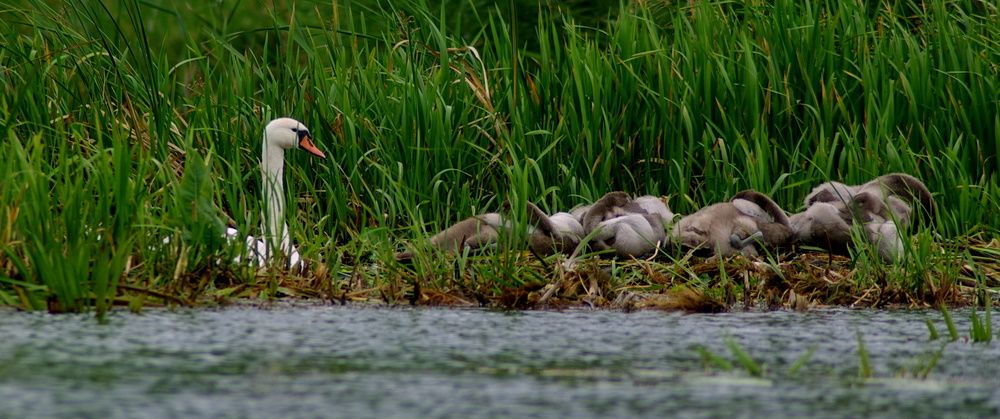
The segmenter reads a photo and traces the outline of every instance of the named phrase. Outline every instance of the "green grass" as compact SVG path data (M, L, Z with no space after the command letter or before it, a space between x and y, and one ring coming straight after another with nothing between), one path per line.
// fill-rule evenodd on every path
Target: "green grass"
M391 253L469 215L496 210L505 199L521 206L527 199L550 211L567 210L614 190L669 196L673 211L684 214L750 187L766 192L791 212L814 184L833 179L857 185L883 173L899 171L919 176L935 194L940 215L932 232L920 232L909 262L893 268L868 268L870 284L888 281L913 294L938 289L940 278L956 278L959 264L941 253L941 244L984 230L986 242L1000 229L997 174L1000 122L1000 30L995 7L979 1L933 1L864 8L852 2L653 2L579 20L555 6L532 9L531 27L507 12L491 13L486 2L447 1L431 7L421 1L306 3L120 1L105 7L75 0L54 8L41 1L0 2L0 137L10 152L1 157L0 214L5 215L0 296L31 308L53 295L69 311L85 310L74 302L91 302L102 313L119 279L136 287L194 298L206 290L255 281L256 270L225 264L233 252L209 233L227 220L246 233L259 233L260 217L258 161L262 126L270 118L288 115L304 121L329 159L322 161L291 151L286 169L290 227L306 258L338 269L309 274L318 281L360 271L364 288L426 280L424 287L446 288L472 276L508 288L542 276L515 256L488 259L485 263L421 261L414 272L392 267L376 274L358 267L375 261L392 266ZM166 234L184 239L160 244Z
M870 359L861 334L860 331L856 331L856 335L858 344L859 372L859 378L865 379L866 378L871 378L873 375Z
M940 310L941 310L943 318L944 318L949 335L951 341L956 341L959 337L957 330L952 319L949 311L945 306L941 306Z
M750 376L761 378L782 377L796 377L801 375L800 370L805 366L807 370L813 369L806 374L815 374L815 367L807 365L818 346L813 345L802 355L791 364L786 371L778 370L761 365L751 357L741 345L730 335L723 339L725 346L729 348L733 361L711 351L703 345L695 345L691 347L701 359L707 372L711 371L713 366L727 373L743 371ZM917 379L926 380L951 342L944 342L932 351L920 354L911 360L912 367L895 370L894 375L898 377L910 376ZM852 382L862 383L877 377L871 362L871 358L860 331L856 331L856 337L858 348L858 373L857 380ZM973 342L982 342L977 339Z
M974 308L970 314L970 318L972 323L970 327L970 336L974 342L989 343L992 341L993 334L992 327L992 319L991 321L992 312L992 308L987 308L985 314L984 318L980 318Z
M748 353L738 344L734 338L729 337L726 342L727 345L732 353L733 357L745 368L750 375L759 377L764 375L765 368L752 359Z

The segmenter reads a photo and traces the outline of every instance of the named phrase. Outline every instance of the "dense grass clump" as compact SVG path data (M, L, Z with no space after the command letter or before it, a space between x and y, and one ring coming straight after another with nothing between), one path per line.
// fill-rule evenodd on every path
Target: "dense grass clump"
M526 20L483 2L336 2L329 4L230 2L48 2L27 0L2 3L0 34L0 137L7 152L1 157L0 296L6 304L66 311L104 310L115 297L194 302L204 295L295 295L423 301L450 294L481 302L522 292L538 301L529 284L567 280L560 265L526 259L518 252L454 260L426 257L409 269L395 264L392 253L463 217L529 201L552 212L591 202L610 190L667 196L674 211L684 215L749 187L767 193L788 211L797 211L810 187L830 179L858 185L887 172L905 172L921 178L935 195L940 215L932 228L917 232L905 263L888 266L859 254L848 268L851 284L820 299L826 302L955 302L954 286L968 280L989 287L996 246L985 246L1000 228L997 156L1000 151L1000 25L996 6L979 0L875 3L833 1L631 2L581 18L554 6L538 6ZM287 171L290 228L312 267L293 276L228 262L243 250L217 238L225 222L257 235L261 219L259 157L262 125L278 115L304 120L329 158L323 162L291 151ZM609 300L622 286L658 290L699 277L704 289L723 283L730 298L736 285L749 295L757 282L728 280L726 265L694 272L686 260L616 272L605 286ZM816 291L797 281L778 288L805 295ZM779 257L768 272L791 282Z

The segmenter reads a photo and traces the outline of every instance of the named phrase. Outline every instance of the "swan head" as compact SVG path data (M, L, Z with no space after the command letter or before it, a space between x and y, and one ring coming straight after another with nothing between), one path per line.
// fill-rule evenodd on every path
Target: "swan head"
M292 118L283 117L273 120L266 125L264 132L265 147L276 147L282 149L287 149L300 148L308 152L321 158L325 158L325 154L316 147L311 138L308 128L301 122Z

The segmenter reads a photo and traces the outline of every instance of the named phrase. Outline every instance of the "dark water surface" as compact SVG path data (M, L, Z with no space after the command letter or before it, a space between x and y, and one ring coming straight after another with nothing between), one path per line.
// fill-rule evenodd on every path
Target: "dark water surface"
M595 311L500 312L477 310L303 306L266 309L243 307L149 311L143 315L116 313L102 326L93 317L0 311L0 417L101 417L124 418L163 417L575 417L1000 417L1000 343L929 341L925 318L933 320L940 334L948 333L938 311L817 310L805 313L771 312L707 314ZM766 370L762 378L754 377L736 361L726 341L731 338ZM875 379L859 380L858 331L863 337ZM706 363L695 344L735 364L731 371ZM946 348L926 379L914 378L914 374L944 344ZM952 312L961 335L969 334L968 311ZM787 371L812 348L816 351L794 375Z

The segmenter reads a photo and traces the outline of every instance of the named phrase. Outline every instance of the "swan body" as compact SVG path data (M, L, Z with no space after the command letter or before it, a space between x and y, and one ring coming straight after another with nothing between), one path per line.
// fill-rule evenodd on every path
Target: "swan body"
M433 247L457 253L461 253L467 248L474 253L494 245L499 236L499 230L503 222L501 215L497 213L486 213L467 218L459 222L430 238L429 242Z
M610 251L610 255L623 258L641 257L655 250L666 238L666 226L674 216L664 201L657 197L645 196L631 200L625 192L615 191L605 195L591 206L583 217L583 226L586 233L597 232L590 242L591 248L596 251Z
M904 244L897 228L897 222L902 223L892 213L891 206L877 196L867 192L863 192L855 196L851 204L851 209L855 222L863 223L864 233L869 242L875 245L878 255L885 261L891 263L899 260L904 254Z
M682 249L689 249L707 256L717 255L723 257L727 257L740 253L746 256L759 256L758 246L777 247L787 243L792 236L790 222L784 211L768 197L754 190L745 190L734 195L729 202L716 203L680 219L671 230L673 245Z
M528 217L530 241L529 246L535 253L541 256L549 256L556 253L571 254L576 250L585 234L579 213L563 212L558 212L551 215L547 215L531 202L527 202ZM505 204L505 210L509 210L509 205Z
M244 237L245 247L245 253L234 257L232 262L238 264L246 261L251 264L260 268L265 267L269 260L269 257L272 253L269 241L250 235ZM295 247L291 245L290 250L285 248L285 254L288 258L288 267L291 269L297 269L301 267L302 260L301 256ZM225 235L226 239L230 242L234 242L240 239L241 234L235 227L227 227Z
M904 227L909 225L913 216L914 207L919 208L921 221L929 222L934 215L934 203L930 192L920 180L910 175L899 173L893 173L878 177L862 185L849 186L839 182L825 182L814 188L804 201L804 205L808 208L817 202L840 203L850 203L857 194L868 193L877 199L885 202L898 223Z
M665 225L669 224L673 219L675 215L669 208L669 207L663 198L648 195L635 198L632 202L633 204L647 213L657 215L660 217L661 222Z
M431 237L428 241L429 246L455 255L467 250L473 253L494 247L501 234L519 230L528 236L528 247L539 256L549 256L557 253L572 254L585 236L596 229L600 230L597 237L590 245L595 250L611 250L610 254L621 257L638 257L650 252L666 237L665 226L674 216L661 198L646 196L632 200L623 192L611 192L594 204L577 208L569 212L558 212L548 215L531 202L527 202L527 212L524 225L513 225L517 217L510 217L511 206L509 202L505 202L501 211L481 214L461 220ZM412 260L414 254L411 250L394 254L396 260L403 262Z
M824 248L838 254L847 254L849 245L851 241L852 218L843 204L819 201L808 206L803 212L793 214L789 217L794 235L794 240L806 245Z
M267 265L279 252L288 258L289 268L300 268L302 259L292 243L290 233L284 218L285 213L284 170L284 150L299 148L325 160L325 154L316 147L306 126L300 121L285 117L269 121L264 130L261 161L263 198L265 206L263 226L264 237L259 239L252 236L246 236L247 253L247 261L262 267ZM238 237L238 233L233 229L227 229L227 237Z
M814 188L804 201L806 209L790 218L796 241L808 245L824 248L838 254L847 254L855 242L851 233L854 226L861 225L863 233L862 237L875 246L880 257L888 263L899 261L905 251L901 232L907 229L915 220L927 224L933 219L935 209L932 196L924 184L915 177L900 173L882 175L862 185L849 186L839 182L825 182Z
M853 229L859 225L862 229L862 237L875 246L878 255L886 262L891 263L899 260L904 253L904 244L898 227L908 225L908 215L898 216L894 214L909 214L910 209L897 198L894 206L881 199L876 195L868 192L862 192L853 195L848 202L815 202L804 211L791 217L795 239L803 244L825 248L834 253L848 254L850 247L854 245Z
M527 216L525 225L516 226L510 216L511 207L509 202L505 202L500 212L492 212L476 215L460 221L430 237L427 243L430 247L452 254L460 254L467 250L472 255L495 247L502 233L512 232L518 229L528 236L529 241L528 246L541 256L548 256L557 253L571 253L577 246L584 235L578 214L561 212L549 216L532 203L527 203ZM413 260L414 252L408 250L394 254L396 261L406 262Z
M428 239L429 246L451 254L460 254L467 250L471 254L475 254L487 249L495 247L501 231L509 226L500 213L490 212L469 217L458 222L441 231ZM408 250L394 254L394 258L398 261L405 262L412 261L415 252Z

